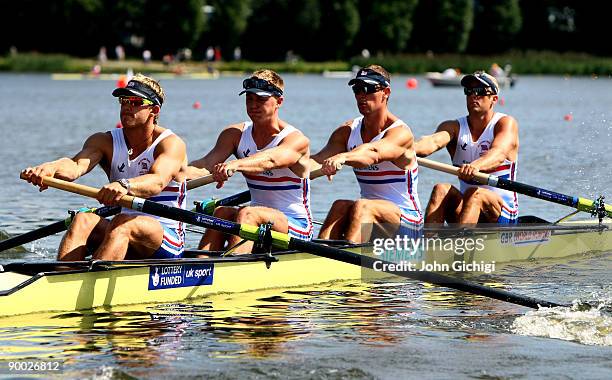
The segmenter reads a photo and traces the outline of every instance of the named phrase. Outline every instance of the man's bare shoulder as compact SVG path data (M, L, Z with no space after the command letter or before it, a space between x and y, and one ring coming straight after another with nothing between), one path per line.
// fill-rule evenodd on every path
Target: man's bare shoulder
M514 125L518 127L518 123L516 119L513 117L509 115L504 115L504 116L500 118L496 125Z
M458 132L459 128L459 122L456 120L445 120L439 124L436 131L439 132L443 131L454 132Z
M497 133L501 131L512 130L510 131L518 132L518 124L517 120L513 117L509 115L504 115L506 116L501 117L497 122L494 129L494 133Z
M112 135L109 130L108 132L97 132L89 136L86 140L84 146L96 146L101 148L106 147L112 147L113 141Z
M353 120L347 120L341 124L334 130L333 134L344 135L348 138L350 134L352 125L353 124Z

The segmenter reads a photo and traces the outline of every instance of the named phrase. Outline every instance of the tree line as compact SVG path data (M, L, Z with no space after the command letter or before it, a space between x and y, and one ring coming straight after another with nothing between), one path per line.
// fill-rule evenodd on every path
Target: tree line
M441 53L496 54L512 50L546 50L562 52L571 51L607 56L612 55L612 44L606 43L603 30L612 7L612 1L598 2L590 0L340 0L188 0L178 1L156 0L8 0L0 2L0 53L5 54L13 47L20 51L36 51L46 53L64 53L82 57L94 57L102 45L110 49L122 44L128 56L140 57L143 50L150 50L155 60L184 48L192 49L194 58L202 59L208 46L219 47L225 59L231 59L235 48L240 47L242 58L257 61L278 61L286 59L288 52L309 61L342 60L364 53L365 48L371 55L426 52Z

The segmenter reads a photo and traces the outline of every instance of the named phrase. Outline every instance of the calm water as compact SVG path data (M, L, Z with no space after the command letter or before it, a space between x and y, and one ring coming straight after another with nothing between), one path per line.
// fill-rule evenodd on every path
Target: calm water
M464 378L570 377L610 378L612 371L610 345L604 344L612 333L612 325L600 332L597 346L556 339L523 336L514 332L513 322L526 312L524 308L414 283L368 285L346 283L230 296L220 296L181 305L161 305L97 312L0 319L0 359L31 358L53 358L65 361L66 374L73 378L180 377L219 377L388 378L404 375L432 378L456 376ZM65 217L67 209L96 205L90 200L51 189L42 194L17 178L22 168L77 151L90 133L114 128L118 120L118 105L110 95L115 81L52 81L48 75L4 75L0 76L0 122L4 137L0 154L0 230L16 235ZM502 92L503 104L496 109L516 117L520 126L519 180L560 192L592 198L602 194L611 199L612 81L608 79L545 77L521 77L515 88ZM211 148L220 130L228 124L246 120L243 99L238 97L242 77L224 77L212 81L168 80L162 82L168 95L160 121L186 139L190 159L198 158ZM612 301L612 253L568 263L545 262L503 267L478 281L508 284L516 292L567 303L575 299ZM313 152L323 147L330 132L343 121L357 116L354 99L344 79L286 75L286 99L280 115L310 136ZM406 75L394 78L390 109L410 125L416 136L431 133L439 122L465 114L465 101L459 89L434 89L420 76L417 90L405 89ZM346 169L331 184L324 180L313 181L312 208L317 219L323 219L334 198L356 198L358 191L353 175ZM534 214L552 221L569 213L569 209L520 196L521 214ZM29 252L12 256L28 260L53 259L60 236L53 236L27 246ZM195 190L190 199L226 196L244 190L244 182L238 175L219 191L211 187ZM424 207L434 182L453 181L452 177L422 168L418 192ZM80 183L98 186L105 182L102 171L96 169ZM448 155L442 151L431 157L449 163ZM200 237L191 233L188 241L193 245ZM202 102L202 109L192 109L194 101ZM570 113L572 121L563 120Z

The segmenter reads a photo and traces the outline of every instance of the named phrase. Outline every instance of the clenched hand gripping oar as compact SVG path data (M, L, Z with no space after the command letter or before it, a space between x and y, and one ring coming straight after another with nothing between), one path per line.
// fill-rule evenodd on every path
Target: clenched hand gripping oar
M71 223L76 212L71 211L67 218L14 237L0 241L0 252L49 236L66 230ZM120 212L121 207L103 207L99 208L86 208L78 210L77 212L92 212L102 217L106 217L114 215ZM187 189L189 190L212 183L214 180L212 175L206 175L187 182ZM230 205L234 202L241 199L228 199L223 203ZM248 201L247 199L241 203Z

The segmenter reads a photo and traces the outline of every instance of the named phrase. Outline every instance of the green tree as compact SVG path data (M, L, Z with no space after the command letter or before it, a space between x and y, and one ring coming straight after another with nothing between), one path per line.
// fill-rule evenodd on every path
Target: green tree
M340 59L348 57L351 52L352 46L360 27L360 19L358 7L358 0L321 0L321 24L316 41L316 47L313 52L312 57L317 60Z
M310 55L316 43L317 30L319 29L321 18L321 13L318 0L253 0L252 14L249 19L247 29L243 37L243 55L248 59L265 61L284 60L289 51L299 55Z
M357 49L366 48L373 52L390 52L394 53L404 51L407 45L411 35L413 27L412 21L414 13L418 0L394 0L382 1L360 0L360 6L361 32L359 36Z
M416 9L414 37L411 41L411 50L416 51L431 51L439 53L451 52L456 53L465 52L473 25L473 0L433 0L429 1L421 1Z
M5 50L11 46L15 46L20 51L34 50L47 53L68 53L78 55L91 55L96 52L103 37L99 32L98 26L101 22L104 11L104 0L85 0L47 1L23 0L21 1L5 1L0 6L0 32L2 36L0 44L0 49Z
M491 53L502 52L508 50L514 46L515 39L522 27L522 17L519 5L519 0L478 0L475 6L475 17L474 28L471 34L468 50L475 53Z
M208 0L207 4L213 7L213 11L206 26L207 30L204 34L200 48L202 50L209 46L220 46L221 50L226 57L230 57L231 53L235 47L239 46L243 35L246 30L248 24L248 20L252 12L251 5L251 0Z
M174 53L181 48L188 48L193 49L201 34L204 29L205 21L203 12L204 0L189 0L178 2L171 2L164 0L147 0L144 10L144 19L140 20L143 30L143 35L146 47L153 52L154 56L158 56L169 53Z

